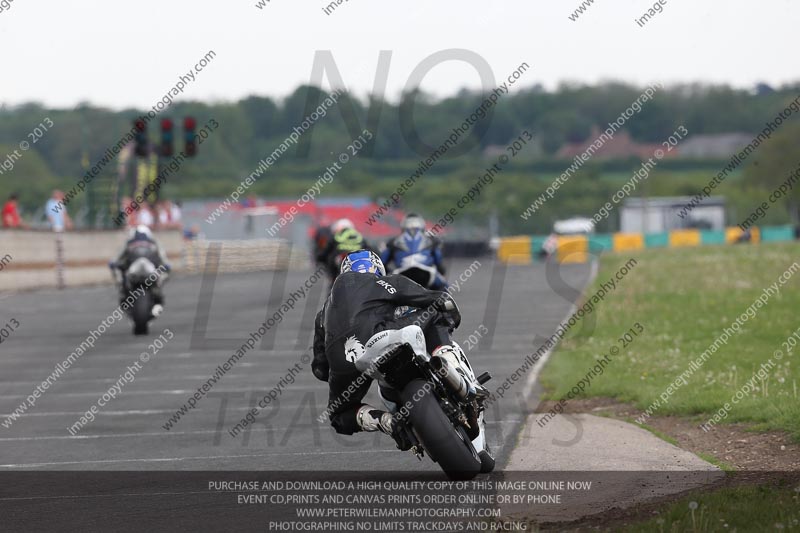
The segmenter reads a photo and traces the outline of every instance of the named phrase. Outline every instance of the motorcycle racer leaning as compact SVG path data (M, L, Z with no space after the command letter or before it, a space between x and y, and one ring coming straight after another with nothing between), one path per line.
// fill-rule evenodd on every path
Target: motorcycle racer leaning
M344 256L348 253L363 249L371 248L361 234L355 228L354 224L348 219L338 219L331 227L331 237L324 248L318 251L316 258L317 262L326 266L331 283L335 280L339 273L339 268Z
M399 329L413 324L416 314L402 313L407 307L420 308L432 307L438 311L437 316L423 331L429 353L445 358L455 368L460 369L469 364L460 348L452 343L450 336L450 323L443 317L450 317L457 328L461 319L459 310L449 293L429 290L401 275L386 275L384 265L376 254L367 250L361 250L346 255L341 266L341 272L334 283L330 294L316 318L313 351L312 370L316 378L329 383L328 413L333 427L337 433L350 435L362 431L380 431L393 437L399 449L406 450L411 446L404 432L393 418L391 413L361 402L371 386L372 379L358 371L353 361L364 352L364 345L374 334L388 330ZM380 393L383 400L397 405L397 391L381 388ZM351 394L343 394L354 382L359 384Z
M427 287L436 290L445 290L448 285L444 276L445 272L442 253L442 243L437 237L426 234L425 229L426 224L424 218L416 214L407 214L402 223L402 233L387 243L386 247L381 254L381 259L386 267L393 263L397 266L393 273L401 273Z
M151 261L156 268L163 266L166 272L170 272L170 265L163 249L155 240L149 228L145 225L140 225L130 230L129 238L117 259L108 264L111 269L120 273L120 302L127 297L125 286L125 272L136 259L143 257ZM164 301L163 292L160 284L155 284L151 289L156 305L163 307Z

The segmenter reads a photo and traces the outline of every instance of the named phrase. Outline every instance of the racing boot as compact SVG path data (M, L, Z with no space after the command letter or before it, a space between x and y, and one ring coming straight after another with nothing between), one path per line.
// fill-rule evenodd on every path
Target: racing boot
M412 447L412 443L404 430L403 425L395 420L389 412L380 410L366 404L361 406L357 412L356 417L357 424L363 431L368 432L380 431L392 437L395 441L398 449L402 451L408 450Z

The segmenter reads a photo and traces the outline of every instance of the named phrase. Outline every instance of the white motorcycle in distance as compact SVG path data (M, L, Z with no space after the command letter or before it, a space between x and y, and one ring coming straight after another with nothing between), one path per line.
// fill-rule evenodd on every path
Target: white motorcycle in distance
M438 273L436 266L431 263L430 257L423 253L416 253L402 259L400 266L393 270L391 274L397 274L405 276L420 285L430 289L433 285Z
M591 236L595 231L593 219L581 217L574 217L568 219L556 221L553 226L553 231L542 244L541 248L537 253L540 259L546 259L556 253L558 246L558 237L563 236L582 235Z
M149 322L159 316L164 309L160 304L156 304L152 292L154 288L160 288L167 276L166 272L160 271L156 267L153 262L145 257L139 257L133 261L122 276L119 270L114 267L113 271L116 284L125 297L131 296L135 298L132 305L127 308L127 312L133 323L133 335L147 335L149 331Z
M488 448L484 419L485 403L490 393L482 385L492 378L487 371L476 378L467 359L456 342L452 342L458 354L449 353L447 358L428 355L422 328L416 324L399 329L382 331L376 334L367 342L364 349L355 359L356 368L379 382L380 386L397 392L400 404L382 398L397 423L401 424L412 446L411 450L421 460L426 452L439 465L450 479L470 480L480 473L489 473L494 469L495 461Z

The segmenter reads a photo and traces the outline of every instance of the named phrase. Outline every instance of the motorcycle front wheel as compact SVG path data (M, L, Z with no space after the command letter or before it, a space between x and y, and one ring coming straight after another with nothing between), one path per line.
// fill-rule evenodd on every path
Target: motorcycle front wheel
M404 389L401 394L402 401L409 411L409 419L412 429L428 454L442 469L449 478L455 480L468 480L473 478L481 471L481 461L464 428L454 426L444 412L430 384L424 380L413 380Z

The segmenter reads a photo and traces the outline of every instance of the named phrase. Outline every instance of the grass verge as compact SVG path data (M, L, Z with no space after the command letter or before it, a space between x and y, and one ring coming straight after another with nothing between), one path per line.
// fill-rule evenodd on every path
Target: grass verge
M800 372L796 348L783 343L800 329L800 246L796 243L643 250L603 256L595 286L585 292L590 296L634 256L637 264L595 308L563 341L541 375L550 399L561 399L597 365L598 358L613 348L620 350L578 396L605 396L632 403L642 410L657 404L652 415L698 415L703 421L717 414L721 422L747 422L762 430L787 430L795 440L800 441ZM691 366L739 317L741 324L733 334L688 375ZM797 269L766 303L758 307L751 307L766 287L773 285L793 265ZM621 337L639 322L645 329L626 342ZM756 374L767 363L772 363L763 379ZM684 382L675 382L682 373L686 376ZM782 359L776 359L776 350L782 351Z
M745 532L792 530L800 530L800 486L786 485L777 487L767 486L745 486L726 488L711 492L696 493L681 499L661 511L658 517L639 523L616 529L625 533L738 531Z

